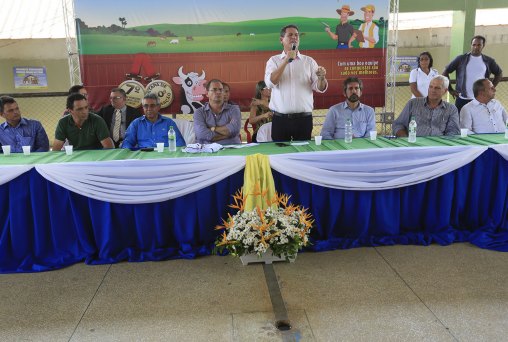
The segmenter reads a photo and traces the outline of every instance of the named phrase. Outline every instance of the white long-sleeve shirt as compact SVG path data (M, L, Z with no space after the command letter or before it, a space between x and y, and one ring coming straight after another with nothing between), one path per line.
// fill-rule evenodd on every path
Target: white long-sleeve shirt
M290 63L286 67L277 86L270 81L271 74L276 70L286 57L285 51L280 54L273 56L267 61L265 72L265 82L268 87L272 89L270 104L270 110L285 114L307 112L312 112L313 108L313 91L324 93L328 86L322 91L318 89L318 79L316 72L319 66L314 59L308 56L298 53L296 58Z

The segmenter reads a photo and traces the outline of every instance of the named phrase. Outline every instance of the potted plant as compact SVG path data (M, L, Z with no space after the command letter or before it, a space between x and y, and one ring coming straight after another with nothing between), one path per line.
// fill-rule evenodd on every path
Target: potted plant
M235 215L228 214L228 218L222 220L224 224L216 226L216 230L224 230L215 242L214 253L222 253L225 249L232 255L242 258L242 262L246 264L253 261L252 255L257 257L258 261L265 261L269 263L274 260L293 260L300 249L310 243L308 237L314 221L305 208L289 203L290 195L275 193L272 198L268 198L266 191L262 193L259 189L250 195L262 197L264 205L256 205L253 210L246 210L245 205L248 194L244 196L242 190L238 190L233 196L235 202L229 206L238 210Z

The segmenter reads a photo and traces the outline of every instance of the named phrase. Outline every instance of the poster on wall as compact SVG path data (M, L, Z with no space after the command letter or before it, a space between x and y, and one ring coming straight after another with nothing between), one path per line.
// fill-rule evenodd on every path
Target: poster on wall
M397 73L397 75L408 75L408 77L411 71L411 70L416 69L418 66L418 56L397 56L395 60L395 69Z
M96 108L108 102L109 90L127 81L129 89L139 89L139 93L150 92L149 88L155 89L171 99L165 110L170 113L191 113L206 101L204 85L208 79L217 78L228 83L231 89L231 100L239 104L242 110L248 109L258 81L263 80L266 63L271 56L281 53L280 31L286 24L298 25L300 35L299 52L314 58L318 64L326 68L329 85L328 91L314 96L316 109L327 108L343 99L342 81L351 75L361 78L364 84L363 102L376 107L384 106L384 100L389 0L373 0L362 2L348 2L333 0L315 0L310 7L307 0L293 0L242 2L227 0L216 3L204 0L177 2L154 0L150 2L150 7L140 10L139 1L124 0L120 8L115 4L97 0L75 0L75 6L82 79L90 94L91 105ZM153 87L156 81L164 81L164 87Z
M13 66L13 74L14 84L16 89L44 89L48 88L47 75L46 71L46 67L27 67Z

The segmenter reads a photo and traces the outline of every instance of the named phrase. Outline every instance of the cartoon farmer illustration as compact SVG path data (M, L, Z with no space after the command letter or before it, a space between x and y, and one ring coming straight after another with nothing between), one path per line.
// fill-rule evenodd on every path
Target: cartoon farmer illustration
M379 29L377 25L372 21L375 10L375 5L370 4L360 8L364 13L364 23L361 24L359 30L355 30L355 32L349 41L349 45L356 39L359 43L359 48L373 48L379 40Z
M325 30L328 34L333 40L337 40L337 49L346 49L351 47L350 39L354 33L354 29L352 25L348 21L349 16L354 15L354 11L351 11L349 5L343 5L342 8L335 10L339 15L340 19L340 23L336 26L335 33L331 32L330 27L326 24Z

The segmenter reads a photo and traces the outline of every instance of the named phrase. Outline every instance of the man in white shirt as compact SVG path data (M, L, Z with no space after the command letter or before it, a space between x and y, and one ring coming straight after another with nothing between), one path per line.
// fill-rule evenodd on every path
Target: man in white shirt
M502 77L502 70L493 58L492 58L481 53L487 40L482 36L474 36L471 42L471 51L463 55L459 55L451 62L446 67L442 75L449 78L449 74L456 71L456 89L454 90L450 84L449 89L450 94L456 99L455 104L460 113L462 107L473 99L472 85L476 80L484 78L489 78L492 73L494 76L492 83L496 87Z
M470 133L500 133L505 131L506 123L508 116L506 111L499 101L494 99L496 91L495 87L489 79L482 78L474 82L473 87L474 99L462 107L460 114L460 124L461 128L467 128Z
M313 90L322 93L326 91L328 84L325 77L326 71L324 67L318 66L315 60L298 52L299 40L299 31L297 25L287 25L280 30L280 41L283 46L284 50L281 54L273 56L268 60L265 71L265 83L272 91L269 106L273 113L272 124L272 140L277 141L302 140L310 140L313 127L312 119L313 101Z

